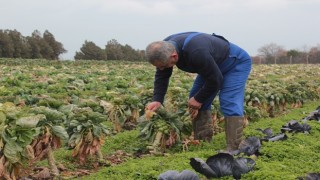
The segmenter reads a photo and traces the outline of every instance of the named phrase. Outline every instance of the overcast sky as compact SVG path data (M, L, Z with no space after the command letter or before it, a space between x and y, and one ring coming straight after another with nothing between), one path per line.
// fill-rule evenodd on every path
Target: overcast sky
M320 44L320 0L0 0L0 29L18 30L24 36L30 36L34 30L39 30L42 34L46 29L55 36L56 40L62 43L68 52L62 55L62 59L73 59L75 52L80 50L85 40L92 41L103 49L110 39L115 39L122 45L129 44L132 48L143 50L150 42L163 39L171 34L188 31L197 31L222 35L230 41L246 49L252 56L256 55L259 48L267 44L274 43L288 50L292 49L303 50Z

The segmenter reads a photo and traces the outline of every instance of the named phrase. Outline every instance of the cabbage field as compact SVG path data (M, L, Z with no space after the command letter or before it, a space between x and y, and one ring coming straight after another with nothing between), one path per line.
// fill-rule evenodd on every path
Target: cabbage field
M215 135L211 143L194 140L192 136L191 120L187 108L187 98L195 75L183 72L175 68L163 107L156 113L145 111L145 105L152 100L154 72L154 67L145 62L113 61L57 61L13 59L0 59L0 178L5 179L19 179L23 178L36 179L108 179L112 180L125 179L157 179L162 174L170 170L180 171L189 170L200 179L206 179L205 175L192 167L190 161L195 158L205 160L212 156L217 155L225 148L224 120L219 108L219 103L217 99L213 102L212 111ZM320 147L318 140L320 136L320 65L294 64L296 65L254 65L247 84L245 98L245 138L234 158L248 158L254 162L252 169L241 173L241 179L315 179L320 177ZM232 179L236 176L232 172L235 168L221 163L219 174L212 178ZM259 145L251 144L254 138ZM229 168L230 172L223 171Z

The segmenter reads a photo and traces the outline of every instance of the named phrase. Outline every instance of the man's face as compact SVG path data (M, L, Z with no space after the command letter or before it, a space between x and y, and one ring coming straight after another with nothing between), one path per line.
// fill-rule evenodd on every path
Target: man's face
M153 65L161 70L165 70L163 69L174 67L172 66L176 65L177 61L178 61L178 57L176 53L175 53L173 54L172 54L167 62L165 63L161 61L157 61L154 63L153 64Z

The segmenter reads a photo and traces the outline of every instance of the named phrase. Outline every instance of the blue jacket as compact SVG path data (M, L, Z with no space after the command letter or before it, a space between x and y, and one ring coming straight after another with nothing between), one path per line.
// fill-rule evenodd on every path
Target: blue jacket
M188 32L172 35L164 39L164 41L168 41L175 45L179 58L176 66L180 69L184 71L192 73L196 73L206 80L205 84L200 90L194 97L198 102L203 103L206 99L212 95L212 92L218 92L222 86L223 82L223 76L218 66L220 64L228 57L229 53L229 42L222 37L214 35L202 33L196 35L190 39L185 42L186 38L193 32ZM168 86L170 77L174 68L167 68L163 70L157 69L155 74L154 89L154 93L153 100L163 103L164 99Z

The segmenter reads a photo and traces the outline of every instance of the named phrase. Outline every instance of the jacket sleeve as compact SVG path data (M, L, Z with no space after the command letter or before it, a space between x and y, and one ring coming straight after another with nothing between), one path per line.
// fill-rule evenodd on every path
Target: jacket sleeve
M169 82L169 80L172 74L173 68L171 67L172 68L167 68L163 70L161 70L157 68L156 70L154 84L154 88L153 101L157 101L162 103L164 102L164 98L168 88Z
M198 102L203 103L212 95L216 96L218 92L221 88L223 83L223 76L219 68L214 59L208 51L204 50L197 50L192 53L191 61L198 74L205 80L205 83L201 89L196 93L194 97Z

